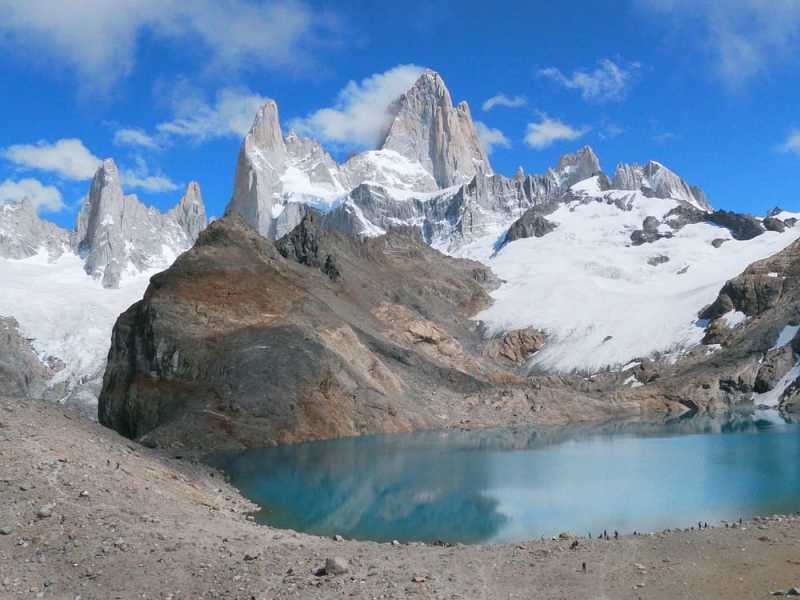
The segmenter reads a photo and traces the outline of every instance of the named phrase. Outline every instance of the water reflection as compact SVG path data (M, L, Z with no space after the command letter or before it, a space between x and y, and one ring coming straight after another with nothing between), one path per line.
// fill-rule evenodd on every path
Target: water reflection
M477 431L454 431L366 437L255 450L216 458L246 496L264 508L256 518L272 525L315 533L378 540L441 540L466 543L521 540L570 530L583 535L607 530L653 530L741 516L800 510L800 427L750 414L715 419L706 416L668 421L616 421L597 426L578 426L548 429L512 428Z

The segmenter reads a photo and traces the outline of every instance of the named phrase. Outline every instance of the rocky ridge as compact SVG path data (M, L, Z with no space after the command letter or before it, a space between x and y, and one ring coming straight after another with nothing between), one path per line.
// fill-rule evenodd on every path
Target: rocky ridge
M191 246L206 223L205 209L197 182L190 183L184 196L176 207L165 213L144 205L134 195L124 195L118 170L113 160L104 160L93 178L89 194L78 215L74 237L78 252L85 257L85 271L91 276L102 280L104 287L118 287L125 270L131 267L141 272L157 266L166 266L177 254Z
M579 402L584 417L635 412L642 407L621 397L606 397L607 389L576 378L544 377L531 381L518 374L527 357L545 342L541 332L521 331L488 342L470 316L490 302L486 291L497 285L489 271L477 262L447 257L427 246L414 228L393 229L383 236L359 240L321 226L321 219L312 212L289 234L276 242L267 241L235 214L213 223L203 232L194 248L180 257L167 271L153 277L144 299L122 314L116 325L99 404L100 422L146 444L207 449L249 447L341 436L454 426L522 422L562 422Z

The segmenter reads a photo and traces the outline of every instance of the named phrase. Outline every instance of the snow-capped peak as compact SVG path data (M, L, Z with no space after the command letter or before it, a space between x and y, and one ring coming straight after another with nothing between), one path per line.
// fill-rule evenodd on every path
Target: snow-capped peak
M698 187L690 185L684 180L671 170L659 162L651 160L644 165L618 163L611 185L616 189L633 190L640 190L660 198L670 198L684 202L700 210L707 212L711 210L711 206L704 192Z
M464 100L454 107L449 91L440 75L434 71L425 70L411 88L394 103L391 110L394 115L380 149L394 150L412 161L417 161L431 174L441 188L468 182L477 174L492 174L492 168L475 129L468 104Z

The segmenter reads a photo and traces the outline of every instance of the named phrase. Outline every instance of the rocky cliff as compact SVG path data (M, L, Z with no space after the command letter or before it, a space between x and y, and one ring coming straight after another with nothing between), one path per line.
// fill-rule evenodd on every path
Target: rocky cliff
M533 384L515 374L526 358L543 344L543 334L527 330L487 345L479 326L468 317L489 303L486 287L496 285L490 273L478 263L447 257L428 247L413 229L390 230L386 235L361 241L321 227L312 212L291 232L273 244L234 215L210 224L193 249L181 256L170 269L154 277L143 299L121 315L115 327L99 405L99 420L127 436L158 445L174 444L207 450L381 432L468 425L560 418L580 403L587 418L640 408L621 399L601 399L601 391L584 389L580 379L539 379Z
M69 232L48 221L39 217L32 201L26 198L19 202L12 202L0 203L0 257L14 259L23 259L37 254L40 250L44 250L50 258L55 258L70 250L70 236Z
M393 150L410 159L418 162L432 174L440 188L466 183L478 174L491 175L492 171L488 158L477 136L468 104L464 101L454 107L449 91L438 73L426 70L411 88L395 102L390 111L395 114L382 145L383 149Z
M123 273L128 268L144 271L160 265L166 266L179 253L192 245L207 221L198 183L190 183L186 193L177 206L165 214L140 202L136 196L123 194L119 172L113 160L108 159L103 162L93 178L88 196L78 216L74 237L77 250L85 259L85 271L91 276L101 279L104 287L118 287Z

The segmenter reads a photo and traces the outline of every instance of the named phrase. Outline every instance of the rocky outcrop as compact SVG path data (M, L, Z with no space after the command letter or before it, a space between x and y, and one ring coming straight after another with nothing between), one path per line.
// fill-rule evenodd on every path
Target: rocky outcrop
M99 421L128 436L158 444L179 443L199 447L262 446L278 442L434 426L440 413L459 397L491 386L498 369L479 357L480 334L467 317L488 304L488 296L476 279L485 268L476 263L448 258L429 248L414 230L390 231L386 236L359 241L319 227L313 216L276 244L264 239L239 218L232 216L210 224L192 250L181 255L170 269L153 277L144 299L125 312L116 323L99 405ZM332 278L325 268L331 256L341 276Z
M779 381L793 368L797 361L794 350L791 345L787 345L767 352L757 372L755 380L753 384L753 390L757 393L764 393L772 390Z
M636 246L657 241L662 238L671 237L672 233L661 233L659 230L660 222L655 216L648 216L643 220L642 229L633 231L630 238L633 245Z
M718 210L709 214L706 219L709 222L729 230L733 238L737 240L748 240L764 233L765 229L763 225L754 217L745 214L722 210Z
M700 223L705 221L708 213L693 206L684 204L680 204L664 215L663 221L673 229L678 230L687 225Z
M548 170L548 172L562 191L566 191L570 186L594 176L602 174L599 160L591 147L585 145L573 154L566 154L561 157L555 169ZM604 176L600 187L602 188L608 185L608 179Z
M477 135L467 103L463 101L454 107L449 91L438 73L428 70L423 72L413 86L395 102L389 111L394 115L385 137L381 145L382 149L392 150L420 164L431 174L441 188L468 182L477 174L492 174L491 165Z
M190 184L179 205L165 214L143 204L133 195L124 195L118 170L113 160L107 159L99 167L92 181L89 194L80 211L76 225L73 244L84 259L84 266L86 273L101 280L104 287L118 287L123 272L130 267L140 271L160 266L167 266L176 255L190 246L206 223L205 210L197 183Z
M557 225L548 220L540 214L536 207L528 210L517 220L509 227L505 237L504 243L509 243L519 239L534 237L541 237L555 230Z
M16 320L12 318L0 317L0 396L35 398L41 398L47 387L47 382L52 374L52 370L59 366L53 361L50 367L39 359L28 341L20 334Z
M542 332L533 328L526 328L524 329L514 330L507 332L501 336L490 341L487 347L487 355L495 359L501 358L518 365L522 364L532 355L541 349L546 344L546 335Z
M763 227L768 231L772 231L782 233L786 230L786 226L783 221L776 217L769 216L763 219L762 222Z
M613 189L632 190L639 190L646 194L654 197L675 199L702 211L711 211L711 206L704 192L698 187L690 185L672 171L660 163L653 160L644 165L628 164L618 164L612 181Z
M56 258L70 249L70 233L53 223L40 218L33 203L30 199L26 198L18 202L12 202L0 203L0 257L15 259L21 259L30 257L43 250L51 258Z

